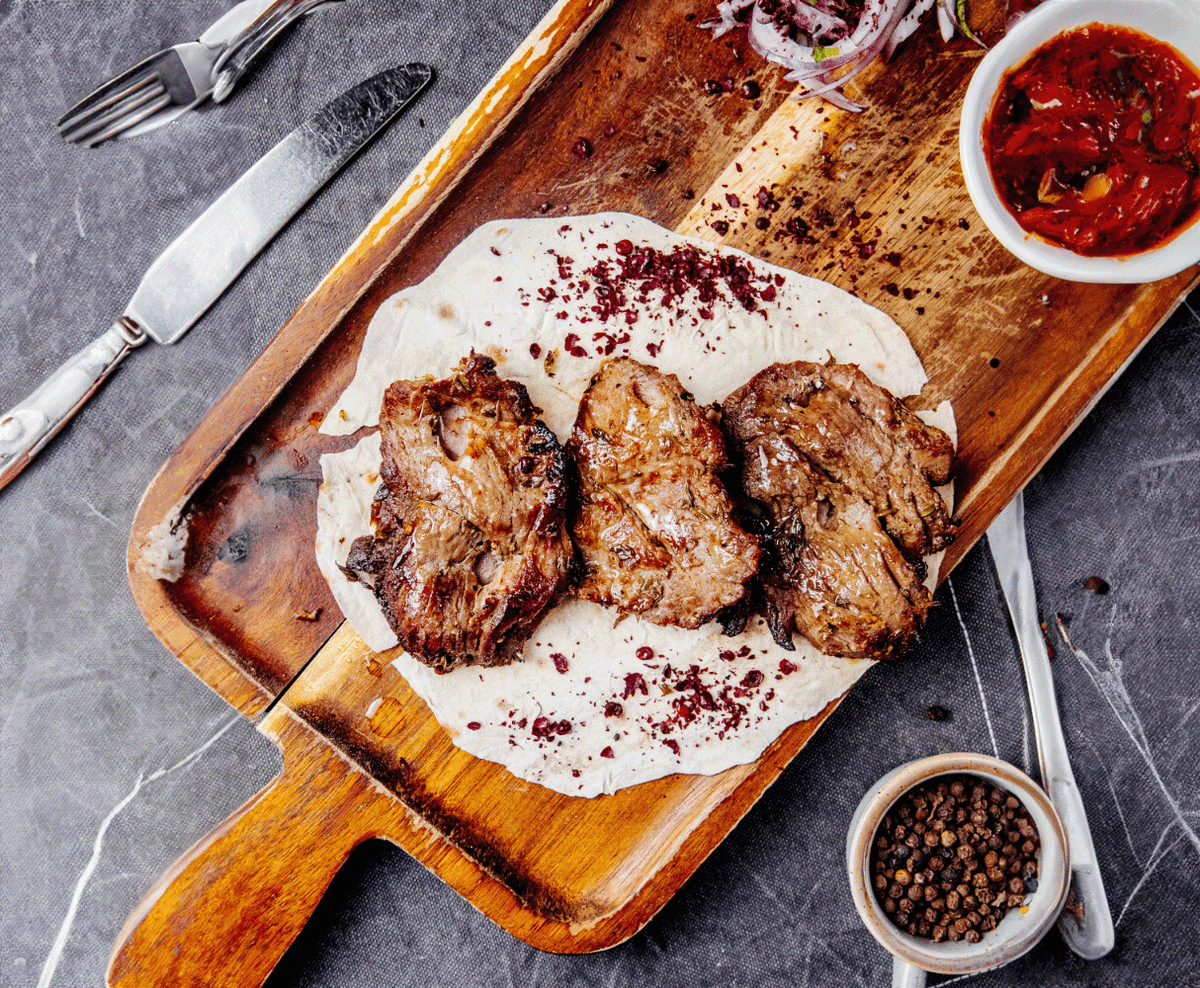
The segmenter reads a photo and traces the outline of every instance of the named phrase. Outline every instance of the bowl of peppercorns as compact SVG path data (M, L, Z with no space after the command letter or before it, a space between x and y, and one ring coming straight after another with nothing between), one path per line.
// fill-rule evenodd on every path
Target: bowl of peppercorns
M1044 791L1024 773L1000 759L974 753L947 753L904 764L878 781L864 796L853 816L847 839L847 863L854 905L871 933L902 964L943 974L965 974L1003 965L1030 950L1057 920L1069 892L1069 850L1063 826Z

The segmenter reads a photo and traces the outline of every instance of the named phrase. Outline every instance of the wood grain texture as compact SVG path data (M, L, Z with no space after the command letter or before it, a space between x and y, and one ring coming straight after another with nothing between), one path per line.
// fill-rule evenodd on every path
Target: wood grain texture
M678 0L563 1L406 183L342 261L166 465L140 507L130 544L131 588L151 628L193 671L250 717L283 695L261 725L307 773L329 771L338 781L321 807L337 834L313 865L315 890L291 893L304 916L351 842L380 835L407 849L505 929L544 950L600 950L636 933L723 838L837 705L786 732L756 764L709 778L675 776L588 801L559 796L459 751L383 657L372 656L345 625L312 559L319 456L356 441L320 436L315 429L349 380L370 317L388 295L425 277L464 236L488 219L619 209L829 281L889 313L907 331L931 378L916 405L952 400L960 429L956 495L962 534L947 556L947 573L1047 458L1196 280L1198 268L1149 285L1103 286L1059 282L1023 266L990 237L970 204L957 162L959 100L982 51L968 41L943 45L928 24L888 64L857 78L850 94L871 104L862 115L790 100L780 71L765 66L733 36L713 42L696 27L695 5ZM173 585L151 579L135 565L147 533L173 511L185 516L190 530L184 575ZM174 871L176 882L200 883L202 857L229 854L234 832L254 855L263 838L251 810ZM177 927L196 892L181 889L137 917L142 924ZM762 88L758 99L704 94L704 80L752 77ZM132 924L128 944L118 951L149 971L158 935ZM226 932L245 920L260 949L271 954L294 930L284 923L267 948L251 918L234 908ZM973 4L987 25L1002 19L1002 4ZM285 768L282 792L301 800L304 789ZM592 143L590 158L571 153L580 136ZM280 794L258 812L287 805Z

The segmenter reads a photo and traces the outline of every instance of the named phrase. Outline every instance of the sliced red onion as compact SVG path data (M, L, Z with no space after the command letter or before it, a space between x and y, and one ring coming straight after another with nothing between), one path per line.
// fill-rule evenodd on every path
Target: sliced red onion
M795 98L823 97L835 106L856 111L865 108L840 92L841 88L881 54L890 59L897 46L914 33L923 17L935 4L944 39L949 40L955 30L974 37L960 16L963 0L864 0L864 9L853 27L842 18L828 0L722 0L716 5L719 18L703 23L716 37L745 24L751 47L764 58L788 69L787 80L799 83L804 88ZM748 22L744 11L753 6ZM784 26L775 22L781 12Z

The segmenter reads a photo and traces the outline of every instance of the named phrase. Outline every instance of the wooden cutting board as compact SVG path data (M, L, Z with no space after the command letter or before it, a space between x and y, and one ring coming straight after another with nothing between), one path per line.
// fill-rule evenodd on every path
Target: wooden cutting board
M348 381L369 319L385 297L424 278L468 232L489 219L623 210L829 281L889 313L907 332L931 377L918 406L952 400L960 432L956 495L962 532L945 561L948 573L1195 283L1200 268L1145 286L1094 286L1055 281L1020 264L989 236L966 195L957 158L960 99L983 49L961 38L945 46L929 23L888 64L874 66L847 89L871 108L853 115L816 102L792 103L782 71L763 63L737 34L715 41L697 26L708 8L681 0L561 0L268 347L159 472L138 509L129 548L130 587L152 630L176 656L283 749L280 777L173 866L130 918L113 952L112 985L260 984L298 932L350 849L367 837L384 837L405 848L503 928L538 948L562 952L602 950L632 935L663 905L768 787L837 705L790 729L756 763L711 777L675 776L591 800L560 796L459 751L384 657L373 656L343 620L312 558L320 454L352 444L315 431ZM141 568L142 551L154 533L181 524L188 530L184 570L176 582L156 581ZM1002 5L976 0L971 19L986 36L1004 22ZM703 83L729 79L733 90L709 96ZM574 153L581 137L591 155Z

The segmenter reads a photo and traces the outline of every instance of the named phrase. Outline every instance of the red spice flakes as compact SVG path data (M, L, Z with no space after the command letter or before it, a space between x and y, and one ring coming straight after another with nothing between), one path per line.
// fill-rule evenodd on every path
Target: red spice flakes
M610 137L614 136L616 132L616 128L610 123L609 123L604 126L603 131L605 137Z
M883 290L889 294L898 297L900 293L899 288L894 282L882 286Z
M764 674L759 670L754 669L749 671L743 678L739 685L744 688L749 689L756 688L762 684L765 678Z
M732 208L739 208L741 204L740 198L734 193L727 193L725 196L726 203Z
M625 257L633 253L634 247L631 241L627 239L622 239L614 244L614 249L617 254Z
M539 716L533 723L531 730L535 737L544 738L550 738L571 733L572 729L570 722L565 719L555 722L544 716Z
M605 758L611 759L615 757L614 751L611 746L606 746L600 753L600 757Z
M673 751L677 757L680 753L680 748L678 743L672 739L663 739L662 743Z
M740 95L744 98L750 100L756 100L761 94L761 88L757 82L751 79L743 83L739 90Z
M571 333L566 336L564 343L564 349L573 356L581 358L588 356L587 352L583 347L579 345L579 334Z
M614 701L610 701L606 703L604 710L604 715L606 718L613 717L619 717L623 716L624 710L621 704Z
M475 731L480 730L482 726L480 722L476 721L472 721L467 723L467 729Z
M764 186L761 186L756 195L757 204L759 209L769 212L774 212L778 210L781 204L774 196L773 192Z
M648 646L642 646L637 649L636 656L640 661L646 662L652 660L655 656L654 650Z
M572 148L572 153L583 159L590 158L593 152L593 148L589 140L583 137L579 137L576 141Z
M779 670L782 675L789 675L795 672L798 669L797 664L786 658L782 658L779 663Z
M648 695L648 688L644 677L638 673L630 673L625 676L625 685L622 695L622 699L629 699L636 693L640 691L643 695Z
M735 661L736 657L735 653L730 650L722 650L719 654L720 658L725 661L731 662Z
M568 661L564 654L558 653L553 653L549 656L553 662L557 672L564 675L568 670Z
M541 346L535 342L530 345L529 352L533 359L538 359L541 354Z
M721 236L727 235L729 231L729 223L723 220L716 220L711 225L713 230Z
M657 343L647 343L646 346L647 351L652 358L656 358L661 349L663 344L661 342Z
M810 232L810 227L808 223L800 217L792 217L787 220L785 224L785 231L795 239L798 244L802 244L815 245L816 241Z
M491 245L490 249L491 253L496 256L501 256L501 253L497 247Z

